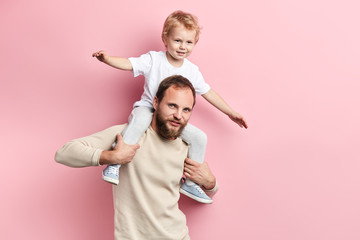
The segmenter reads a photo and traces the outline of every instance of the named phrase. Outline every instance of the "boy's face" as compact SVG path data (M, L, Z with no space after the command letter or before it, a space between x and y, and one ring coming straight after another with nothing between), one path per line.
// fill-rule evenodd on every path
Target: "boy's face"
M195 45L195 41L196 31L194 30L188 30L181 24L179 24L179 25L173 28L170 32L166 40L165 39L165 44L168 53L167 56L170 63L182 63L184 59L190 55Z

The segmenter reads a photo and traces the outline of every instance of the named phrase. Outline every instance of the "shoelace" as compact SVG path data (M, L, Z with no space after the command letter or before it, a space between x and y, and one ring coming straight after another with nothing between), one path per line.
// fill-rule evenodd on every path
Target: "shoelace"
M201 194L205 194L205 193L201 188L199 185L195 184L194 186L197 191Z
M117 176L119 175L119 169L117 167L109 166L107 169L107 173L109 174L113 174Z

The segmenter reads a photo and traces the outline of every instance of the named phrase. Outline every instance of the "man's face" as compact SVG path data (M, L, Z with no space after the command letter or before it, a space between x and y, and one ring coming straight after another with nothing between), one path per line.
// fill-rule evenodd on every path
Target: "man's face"
M189 88L177 88L171 85L165 92L163 99L159 103L157 98L154 99L154 105L155 111L152 126L158 133L162 137L169 140L172 140L180 136L182 131L186 125L191 115L192 110L194 101L193 97L192 92Z

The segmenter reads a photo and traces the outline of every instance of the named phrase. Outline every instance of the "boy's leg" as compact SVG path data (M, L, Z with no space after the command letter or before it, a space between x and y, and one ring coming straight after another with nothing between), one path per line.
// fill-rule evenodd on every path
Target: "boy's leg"
M128 126L122 131L123 141L127 144L132 145L137 143L140 139L149 126L151 122L153 113L153 109L148 107L135 107L131 113L128 120ZM118 178L120 165L108 165L103 171L103 180L116 185L120 182ZM116 141L113 145L115 148Z
M207 141L207 137L205 133L199 129L192 125L188 123L184 129L182 133L181 137L188 145L189 150L188 151L188 157L200 163L204 162L206 147ZM189 197L200 202L205 203L212 203L212 199L208 197L198 184L188 179L187 178L180 188L180 192Z

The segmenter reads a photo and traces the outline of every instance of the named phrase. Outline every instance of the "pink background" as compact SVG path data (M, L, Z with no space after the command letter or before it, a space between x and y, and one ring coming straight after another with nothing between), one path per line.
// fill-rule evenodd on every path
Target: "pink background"
M99 131L112 125L126 122L133 102L140 97L143 82L142 78L133 79L131 73L118 71L96 61L90 54L103 48L112 54L126 57L137 56L150 50L163 50L160 37L163 21L170 12L181 8L198 16L203 29L199 42L189 59L199 66L208 83L248 120L249 130L242 130L222 114L199 97L191 122L200 127L208 134L207 160L222 186L212 205L201 205L185 198L181 198L181 207L187 215L192 239L299 240L354 240L360 239L360 178L359 129L360 51L359 14L360 4L354 0L311 0L204 1L184 0L179 2L166 0L156 1L105 1L5 0L0 3L0 58L1 84L0 91L2 172L0 176L1 197L0 212L1 227L0 239L113 239L113 214L111 186L101 180L101 168L72 169L55 163L53 158L56 150L69 140Z

